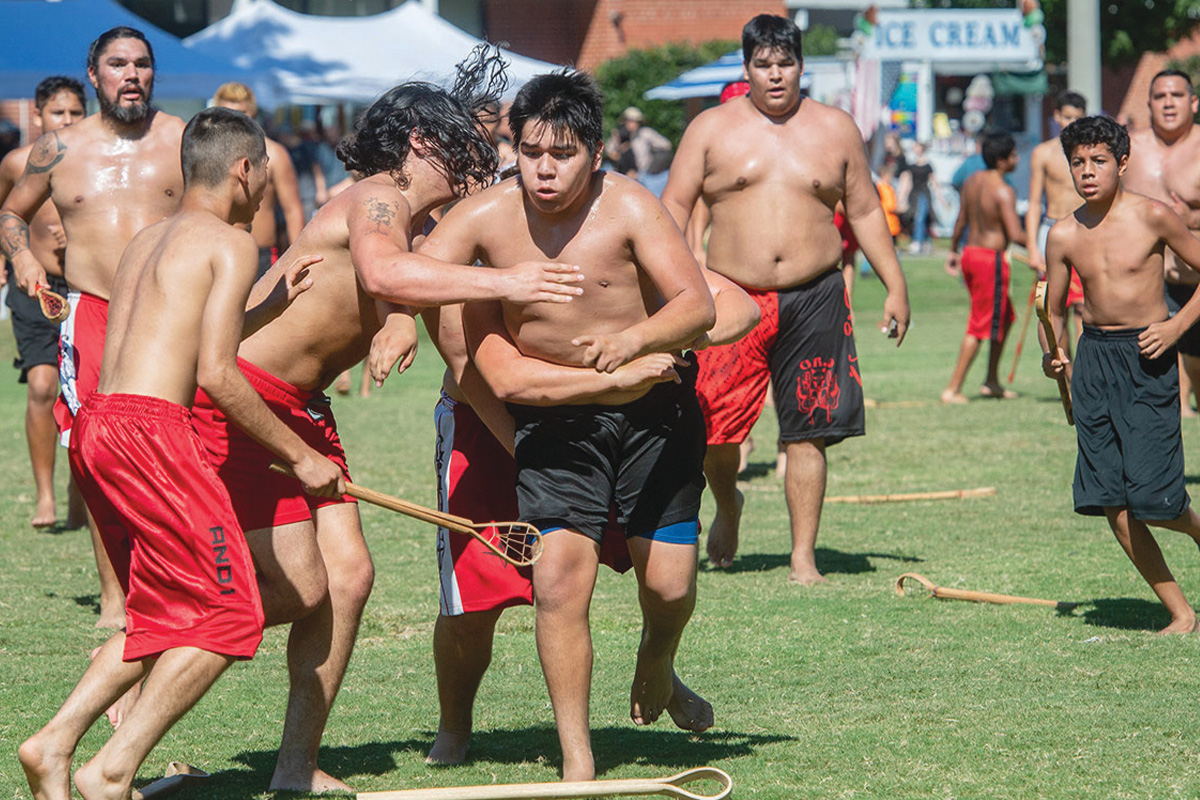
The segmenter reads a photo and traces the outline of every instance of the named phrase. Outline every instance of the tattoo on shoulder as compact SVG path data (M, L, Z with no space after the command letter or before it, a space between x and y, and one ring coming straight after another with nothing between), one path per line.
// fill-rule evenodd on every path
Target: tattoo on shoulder
M28 173L35 174L47 172L62 160L67 146L61 142L57 132L52 132L51 134L40 137L34 145L29 156L26 169Z
M367 218L376 224L376 229L380 231L385 228L391 228L398 211L398 203L388 203L376 197L371 197L364 201Z

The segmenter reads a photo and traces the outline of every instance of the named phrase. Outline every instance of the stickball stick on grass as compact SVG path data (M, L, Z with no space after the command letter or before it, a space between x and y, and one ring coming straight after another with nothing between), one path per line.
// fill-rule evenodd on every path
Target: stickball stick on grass
M537 800L543 798L555 798L559 800L580 800L584 798L605 797L663 796L687 800L725 800L732 793L732 778L722 770L712 767L699 767L665 778L653 779L598 780L594 781L486 785L475 786L358 793L357 800ZM685 789L683 785L701 780L716 781L720 786L715 794L701 794Z
M926 500L961 499L996 495L996 487L979 487L972 489L966 489L894 494L833 496L825 498L825 503L843 503L866 504Z
M936 586L926 577L917 573L906 573L897 578L896 591L899 596L904 596L904 583L906 579L915 580L929 590L932 596L939 599L949 599L1000 604L1035 604L1053 607L1061 611L1069 611L1075 608L1079 603L1058 601L960 589L956 589Z

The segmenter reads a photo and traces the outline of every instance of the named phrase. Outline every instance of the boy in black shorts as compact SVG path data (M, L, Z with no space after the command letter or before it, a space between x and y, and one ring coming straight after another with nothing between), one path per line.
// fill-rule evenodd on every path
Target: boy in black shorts
M1054 354L1045 355L1045 374L1054 378L1067 368L1063 321L1071 267L1077 271L1084 287L1083 325L1071 384L1079 443L1073 495L1077 514L1104 515L1131 560L1170 613L1173 620L1161 633L1188 633L1197 629L1197 616L1175 581L1147 524L1183 532L1200 542L1200 517L1191 507L1185 484L1179 412L1178 373L1175 343L1200 317L1200 293L1189 301L1171 318L1163 298L1163 257L1167 247L1192 268L1200 267L1200 244L1166 204L1121 189L1120 179L1129 161L1129 136L1123 128L1105 117L1087 117L1070 124L1060 137L1075 187L1085 204L1051 229L1047 244L1048 304L1056 335Z
M693 387L695 368L669 355L657 385L613 389L612 374L623 365L649 354L678 354L714 324L713 298L682 234L657 199L635 181L602 170L602 98L593 81L582 73L566 71L534 78L518 94L508 116L518 150L519 174L457 204L431 233L420 252L453 263L483 262L492 268L545 259L582 265L581 293L570 304L540 303L467 304L464 315L474 363L497 397L507 401L516 426L517 493L521 516L547 531L544 554L533 570L537 642L562 746L564 781L590 780L595 776L588 721L592 658L588 613L603 533L611 506L625 533L639 583L643 627L631 694L631 716L637 724L650 724L665 712L690 731L709 726L704 702L673 676L674 656L694 603L705 428ZM497 320L523 355L563 365L595 369L597 385L565 402L537 389L537 377L488 354L489 320Z

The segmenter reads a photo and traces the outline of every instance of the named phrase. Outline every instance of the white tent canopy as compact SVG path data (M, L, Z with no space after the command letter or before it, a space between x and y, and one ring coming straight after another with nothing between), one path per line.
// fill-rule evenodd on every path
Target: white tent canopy
M268 0L237 4L232 14L184 40L186 46L254 72L271 73L282 88L281 103L320 104L344 101L368 104L394 85L404 80L423 80L443 85L453 79L455 67L480 41L426 9L418 0L411 0L390 11L370 16L340 17L307 15L291 11ZM511 92L535 75L552 70L555 65L506 52Z

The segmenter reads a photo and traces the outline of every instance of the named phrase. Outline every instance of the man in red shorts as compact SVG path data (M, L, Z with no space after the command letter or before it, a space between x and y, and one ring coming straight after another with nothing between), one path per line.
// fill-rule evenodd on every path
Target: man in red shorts
M701 353L698 387L707 424L708 447L704 468L717 508L706 542L710 563L729 567L736 555L743 498L737 487L738 450L762 410L770 375L786 458L785 491L791 523L791 582L807 585L823 581L815 560L815 547L826 488L826 446L865 432L861 382L841 267L843 246L832 216L839 201L868 261L887 289L883 324L901 342L910 322L907 288L870 174L860 132L848 114L801 95L801 33L789 19L765 14L754 17L742 30L744 69L751 93L701 113L686 129L661 200L684 230L698 198L703 197L713 214L706 266L738 283L760 301L763 322L733 347L713 348Z
M75 788L87 800L129 796L136 771L155 744L234 660L252 658L262 637L263 616L250 553L227 495L190 423L189 405L200 385L228 415L253 433L298 475L308 490L331 495L344 489L340 470L300 441L270 413L236 368L236 354L257 259L252 236L232 226L252 219L265 190L267 161L262 130L239 112L215 108L199 113L183 132L181 158L185 190L180 211L134 236L113 279L112 325L97 388L80 409L69 451L73 472L94 514L117 575L127 592L126 627L102 645L77 686L53 720L21 746L19 756L35 798L69 798L72 753L101 712L144 677L144 689L121 726L94 757L74 773Z
M479 53L460 73L458 84L450 91L419 83L400 84L376 100L338 147L338 156L364 178L320 208L289 251L321 256L320 280L277 318L247 338L238 350L239 366L271 410L309 444L344 468L346 463L325 389L344 371L367 357L374 337L383 329L403 340L404 366L411 361L416 341L415 319L389 302L424 306L500 297L569 301L577 294L578 268L557 264L527 263L502 272L448 264L411 252L411 240L422 231L430 211L492 180L496 155L478 123L483 106L498 98L498 89L477 82L500 74L498 53ZM320 739L347 667L375 574L355 504L345 497L310 498L294 479L267 471L273 455L199 397L195 409L196 426L226 487L259 566L265 607L290 608L287 619L294 619L289 648L290 691L282 741L270 789L312 792L350 789L346 784L317 767ZM287 255L260 279L260 285L278 283Z
M983 137L981 152L987 168L970 176L964 184L960 211L956 221L946 268L952 274L962 274L971 297L971 310L967 328L950 382L940 397L945 404L962 404L968 401L960 389L983 340L990 341L987 375L980 389L982 396L992 398L1014 398L1017 394L999 384L998 369L1006 335L1015 317L1009 294L1009 266L1004 252L1010 243L1026 245L1026 235L1016 211L1014 191L1003 178L1015 169L1019 158L1012 135L995 131ZM968 245L958 254L965 232Z
M154 55L144 35L136 29L118 26L102 34L90 45L87 62L89 79L95 89L101 110L76 124L41 136L33 146L24 173L0 209L0 251L12 262L17 287L32 297L38 284L47 284L47 270L30 249L30 225L36 212L49 198L59 213L69 245L65 257L65 276L71 291L72 314L61 326L59 366L62 395L54 411L65 445L73 416L98 382L113 277L123 251L136 233L176 211L184 188L178 155L184 122L150 106L154 77ZM124 620L121 590L93 525L93 538L101 586L99 627L120 627Z

